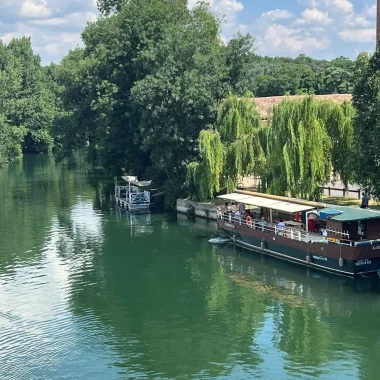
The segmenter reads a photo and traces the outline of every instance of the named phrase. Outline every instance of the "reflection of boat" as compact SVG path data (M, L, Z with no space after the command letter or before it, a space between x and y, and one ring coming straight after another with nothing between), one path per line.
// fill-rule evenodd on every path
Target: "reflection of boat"
M252 255L239 249L236 253L230 246L226 246L218 251L218 260L226 269L226 273L231 280L238 285L250 289L256 293L261 293L269 297L293 304L294 306L319 304L326 307L326 295L328 294L332 307L343 312L350 310L352 303L363 302L362 298L354 296L356 292L364 292L376 294L376 297L366 299L366 302L374 302L379 303L378 294L380 294L379 281L373 276L351 278L347 277L336 276L331 273L323 272L307 268L297 267L292 270L292 264L285 262L280 262L274 258L269 257Z
M247 213L247 216L233 215L226 210L218 212L217 226L239 246L257 251L289 261L315 268L340 274L353 276L371 273L377 273L380 267L380 212L358 208L337 206L331 207L324 204L297 199L240 191L219 197L223 199L244 204L246 206L260 208L260 220L254 213ZM323 234L316 233L314 229L316 219L323 228ZM295 222L294 214L301 214L304 223Z
M150 186L152 181L138 181L137 177L133 176L123 176L122 178L126 181L127 185L125 186L119 186L116 179L115 182L115 194L116 204L120 207L132 212L147 212L150 207L150 191L142 189Z
M145 213L132 213L127 211L123 211L119 208L116 208L117 215L119 221L125 221L127 226L130 227L131 236L151 234L153 232L153 228L151 224L151 215L149 212Z

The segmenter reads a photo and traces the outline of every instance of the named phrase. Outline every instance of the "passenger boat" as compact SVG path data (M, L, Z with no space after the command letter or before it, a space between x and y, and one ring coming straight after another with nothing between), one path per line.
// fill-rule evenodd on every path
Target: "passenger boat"
M123 176L122 178L126 183L126 185L119 186L116 178L115 181L115 199L118 206L131 212L148 212L150 208L150 191L143 189L150 186L152 181L138 181L137 177L133 176Z
M236 190L236 192L220 196L219 198L241 204L246 208L245 215L234 214L228 209L218 209L217 227L236 244L242 247L314 268L349 276L353 276L376 273L380 270L380 212L357 207L339 206L334 206L321 203L257 193ZM310 218L314 218L319 226L318 230L309 230ZM281 224L277 223L282 220Z

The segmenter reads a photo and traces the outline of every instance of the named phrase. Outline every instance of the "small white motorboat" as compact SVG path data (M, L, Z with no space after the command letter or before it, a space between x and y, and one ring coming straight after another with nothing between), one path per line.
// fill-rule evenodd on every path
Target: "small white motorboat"
M230 242L231 240L230 238L216 237L217 238L213 238L209 240L210 243L215 244L225 244Z

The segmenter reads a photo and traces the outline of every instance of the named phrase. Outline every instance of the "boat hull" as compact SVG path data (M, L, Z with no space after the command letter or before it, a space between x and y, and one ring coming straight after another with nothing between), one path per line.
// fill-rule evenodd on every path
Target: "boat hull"
M380 267L380 257L376 257L378 252L371 251L367 248L365 249L334 244L318 243L309 243L292 239L282 236L265 232L261 230L226 222L222 220L218 220L218 225L220 229L227 236L232 239L235 244L244 248L310 267L347 276L351 276L362 275L372 273L377 273Z

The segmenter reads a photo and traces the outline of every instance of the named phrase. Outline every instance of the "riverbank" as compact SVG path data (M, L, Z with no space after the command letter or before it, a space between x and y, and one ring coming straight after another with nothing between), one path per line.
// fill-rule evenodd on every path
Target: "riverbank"
M184 199L178 199L176 207L178 213L185 214L191 217L199 217L212 220L217 220L217 206L212 200L208 203L198 202L193 201Z

